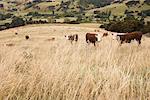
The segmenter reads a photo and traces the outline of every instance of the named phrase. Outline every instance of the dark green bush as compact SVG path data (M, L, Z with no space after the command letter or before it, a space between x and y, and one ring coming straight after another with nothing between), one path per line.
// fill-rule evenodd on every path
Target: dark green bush
M101 12L97 13L98 14L94 17L97 18L108 18L111 14L111 12Z
M64 17L75 17L75 13L71 12L67 13L66 14L65 12Z
M141 31L142 28L143 30L144 25L144 21L142 20L135 19L135 18L131 16L126 18L122 21L113 21L108 24L105 24L99 27L104 28L107 30L117 32L121 32L119 33L126 32Z
M132 6L139 4L140 4L140 1L135 1L131 0L127 2L126 5L127 6L129 7Z
M6 14L0 14L0 20L5 20L12 17L14 15L9 13L8 13Z
M146 26L145 24L142 30L142 31L144 34L149 33L150 33L150 22L148 22Z
M140 13L142 13L142 16L150 16L150 9L148 10L144 10Z
M26 15L29 16L33 16L34 17L39 16L41 15L37 12L30 12Z
M150 0L145 0L144 3L148 4L149 6L150 4Z
M24 22L23 18L15 17L15 19L14 17L10 26L11 27L16 27L25 25L25 20Z

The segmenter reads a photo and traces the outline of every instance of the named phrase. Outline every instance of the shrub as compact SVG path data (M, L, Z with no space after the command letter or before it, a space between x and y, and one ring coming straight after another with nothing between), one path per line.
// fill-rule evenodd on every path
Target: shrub
M39 16L41 15L37 12L30 12L26 15L29 16L33 16L34 17Z
M71 12L67 13L66 14L65 12L64 17L75 17L75 14Z
M0 14L0 20L5 20L6 19L4 15L2 14Z
M148 22L146 26L145 24L142 30L141 30L144 34L149 33L150 33L150 22Z
M48 23L55 23L57 21L55 19L50 17L49 19L48 17Z
M25 25L25 20L24 22L23 18L16 17L12 20L11 27L16 27Z
M148 10L144 10L141 12L142 16L150 16L150 9Z
M103 12L102 13L98 13L95 17L96 18L101 18L105 19L109 18L109 17L111 14L111 12L107 13Z
M69 18L65 18L64 21L64 23L70 23L71 22Z
M0 14L0 20L5 20L12 17L14 15L9 13L8 13L6 14Z
M144 3L148 4L149 6L150 4L150 0L145 0Z
M121 32L119 33L124 32L130 32L137 31L141 31L141 30L144 26L144 21L142 20L138 20L131 16L129 17L127 17L123 20L125 21L113 21L108 24L106 24L99 27L101 27L105 28L107 30L117 32Z
M126 6L131 7L129 6L133 6L141 3L140 2L140 1L128 1L126 4Z
M76 21L71 21L67 24L80 24L80 22Z
M7 29L8 28L4 25L0 25L0 31L3 30Z

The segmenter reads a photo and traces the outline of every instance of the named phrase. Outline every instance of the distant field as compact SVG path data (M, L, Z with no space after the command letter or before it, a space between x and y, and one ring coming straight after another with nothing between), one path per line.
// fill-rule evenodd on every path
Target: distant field
M88 15L94 14L93 13L94 11L109 12L110 10L112 15L120 16L124 15L125 10L134 11L139 11L146 10L150 9L150 6L146 4L145 4L140 7L136 6L128 8L125 4L126 3L120 3L122 4L117 3L115 4L109 5L105 7L94 9L88 11L87 14Z
M149 100L150 98L150 50L150 39L144 36L143 37L141 46L138 46L136 42L129 44L124 44L120 47L118 42L114 40L110 36L103 38L101 42L97 43L97 47L95 47L91 44L88 45L85 40L85 36L86 32L92 32L96 29L99 29L99 24L80 24L76 25L60 24L47 24L43 25L31 25L0 31L0 96L0 100L22 100L26 99L35 100L75 100L110 100L108 99L117 100ZM79 34L79 41L72 44L64 38L64 35L69 34L75 34L75 33ZM29 35L30 39L25 41L25 35ZM54 41L48 40L54 37L55 39ZM101 32L105 32L106 30L100 29ZM14 35L16 31L19 35Z

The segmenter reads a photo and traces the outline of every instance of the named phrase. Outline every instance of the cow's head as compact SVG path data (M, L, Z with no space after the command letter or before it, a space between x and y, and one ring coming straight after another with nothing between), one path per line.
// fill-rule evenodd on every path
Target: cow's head
M108 35L107 31L106 33L103 33L103 37L109 36Z
M112 34L112 39L115 40L119 41L120 39L120 38L117 34L113 33Z
M69 36L67 35L65 35L65 37L68 41L69 40Z
M100 42L102 40L102 36L100 34L96 34L97 41Z
M112 39L115 40L117 40L117 34L112 33L111 36L112 34Z
M71 35L67 35L65 36L67 40L73 40L73 36Z

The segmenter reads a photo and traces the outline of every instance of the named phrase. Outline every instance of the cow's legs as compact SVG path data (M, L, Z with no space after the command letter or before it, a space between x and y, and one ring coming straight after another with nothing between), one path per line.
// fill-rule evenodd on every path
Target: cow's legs
M71 44L73 44L73 41L71 39Z
M94 44L93 42L94 46L96 46L95 41Z
M123 44L123 41L121 39L120 46Z
M88 43L88 39L86 39L86 43Z
M140 46L141 42L141 39L136 39L136 40L139 44Z
M126 40L126 43L131 43L131 40Z
M129 40L128 43L131 43L131 40Z

